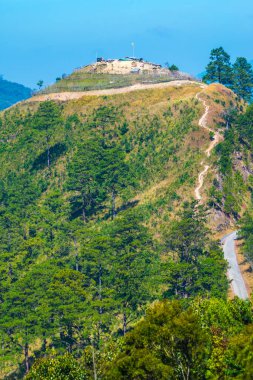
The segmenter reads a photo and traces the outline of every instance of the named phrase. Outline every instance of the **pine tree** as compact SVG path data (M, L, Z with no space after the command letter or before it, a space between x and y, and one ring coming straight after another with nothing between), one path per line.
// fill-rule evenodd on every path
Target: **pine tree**
M206 70L206 74L203 78L204 81L209 82L218 82L222 84L227 85L231 84L232 80L232 72L230 60L230 56L226 53L222 47L218 48L211 51L210 59L210 63L207 65Z
M113 144L105 147L104 152L104 158L103 179L104 185L111 199L111 216L113 220L116 215L116 208L115 201L118 194L130 183L134 184L134 180L132 177L130 180L130 169L128 163L124 161L126 155L123 149L117 144Z
M50 138L53 130L60 126L62 121L61 116L61 112L60 108L57 104L52 101L46 101L41 103L37 111L33 117L33 127L38 130L42 132L46 141L47 159L47 163L48 169L50 166Z
M123 316L123 333L126 333L130 319L147 301L152 299L152 288L151 284L152 274L159 272L158 258L153 249L153 243L146 228L141 225L139 218L134 212L128 211L116 219L111 229L112 244L111 263L112 263L110 277L111 286L115 293L114 297L119 306L119 309Z
M4 317L2 324L2 329L6 332L6 336L10 339L12 349L15 349L23 354L26 371L28 373L30 366L30 346L39 336L42 340L45 332L47 336L52 332L48 323L49 317L47 303L42 306L43 301L47 291L47 285L54 270L47 265L43 269L37 270L36 269L32 272L28 272L26 276L16 281L8 293L4 297L4 301L1 306Z
M88 218L95 213L98 206L105 198L105 193L102 182L103 178L102 177L101 165L103 165L103 148L100 142L95 139L91 139L80 145L68 167L68 177L67 187L68 189L76 192L76 195L71 198L71 202L75 213L80 209L82 214L83 221L87 222Z
M165 237L168 249L173 253L174 258L174 262L169 264L168 283L168 290L163 294L167 297L178 298L186 298L202 294L204 295L209 294L216 296L222 297L226 295L227 287L227 281L224 274L224 270L226 266L222 252L217 245L210 242L208 229L205 227L206 219L205 214L201 206L197 208L194 201L192 204L186 204L184 209L180 216L180 220L174 222L170 230L165 232Z
M253 86L253 70L251 64L243 57L238 57L235 62L233 66L233 81L232 88L235 93L239 96L246 101L250 101L252 96Z

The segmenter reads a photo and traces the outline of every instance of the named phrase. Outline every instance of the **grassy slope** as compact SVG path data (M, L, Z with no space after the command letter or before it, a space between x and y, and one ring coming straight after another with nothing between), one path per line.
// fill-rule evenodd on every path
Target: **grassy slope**
M143 165L146 171L145 176L139 175L138 180L138 189L130 196L138 201L140 205L147 205L150 210L150 219L157 220L158 225L162 218L167 218L171 210L172 214L183 200L188 200L193 198L201 161L210 140L208 132L198 126L198 121L203 112L203 106L195 98L196 93L202 90L196 86L185 86L181 88L172 88L138 91L126 94L103 97L85 97L79 100L65 103L63 107L64 118L75 113L79 115L83 124L72 130L70 137L73 145L81 139L87 138L89 134L85 126L91 117L93 111L100 106L114 106L119 110L121 120L126 120L129 124L129 131L127 136L136 147L129 154L129 159L136 168ZM1 139L6 142L1 144L1 152L0 163L2 168L1 177L10 171L18 171L32 161L32 156L41 154L45 149L39 138L33 139L33 131L24 130L21 122L17 130L10 128L1 130ZM210 125L214 127L221 122L220 115L224 107L234 100L232 93L219 86L211 86L203 92L211 105ZM61 175L65 170L66 163L71 157L75 148L73 148L58 159L53 169L54 174L50 180L51 188L55 185L55 180L62 182ZM25 105L10 111L5 117L10 118L18 112L25 113L35 110L38 105ZM53 138L55 142L62 142L66 137L66 130L62 129L55 131ZM31 174L39 178L46 176L46 169ZM157 126L151 126L153 117L157 118ZM141 139L148 140L140 146L137 141ZM215 172L211 172L209 176L209 184ZM118 199L118 206L122 201Z
M144 74L140 75L130 74L126 75L118 74L97 74L79 71L73 73L64 79L58 81L54 84L43 90L42 93L49 93L69 91L79 91L98 90L114 88L118 88L130 86L139 83L157 83L168 82L177 79L175 76L170 77L166 76L160 76L149 74Z

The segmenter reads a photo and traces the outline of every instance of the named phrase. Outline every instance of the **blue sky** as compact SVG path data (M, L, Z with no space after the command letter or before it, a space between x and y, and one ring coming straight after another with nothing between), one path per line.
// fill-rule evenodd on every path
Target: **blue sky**
M69 73L75 68L95 60L96 54L109 58L121 57L131 54L131 41L136 43L136 55L162 64L166 62L175 63L183 70L195 74L203 71L209 57L210 50L214 47L222 46L231 54L232 60L237 56L243 56L253 60L252 42L253 38L253 4L252 0L100 0L0 0L0 40L1 44L0 55L0 73L7 79L19 82L34 87L39 79L43 79L47 84L53 82L55 78L63 73Z

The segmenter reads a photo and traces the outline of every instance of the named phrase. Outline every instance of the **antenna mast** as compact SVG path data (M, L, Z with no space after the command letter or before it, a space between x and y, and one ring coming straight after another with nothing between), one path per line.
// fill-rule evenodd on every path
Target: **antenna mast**
M132 57L135 58L135 43L133 42L130 44L132 45L133 53Z

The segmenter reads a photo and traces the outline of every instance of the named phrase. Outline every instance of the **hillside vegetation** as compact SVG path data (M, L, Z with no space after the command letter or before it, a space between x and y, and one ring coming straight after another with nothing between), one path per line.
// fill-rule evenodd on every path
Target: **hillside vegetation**
M111 88L119 88L133 85L139 83L159 83L166 82L176 79L172 77L162 76L156 76L148 74L139 75L127 74L123 75L115 74L101 74L82 72L75 72L67 77L63 79L58 81L53 85L48 87L41 92L44 93L49 93L71 91L78 91L101 90Z
M65 75L61 78L57 78L56 83L44 89L41 93L54 93L70 91L85 91L100 90L114 88L120 88L140 84L164 83L176 80L192 80L193 78L188 74L180 72L174 64L176 70L171 71L167 68L162 68L161 66L146 62L132 59L127 60L116 60L100 62L77 69L70 75ZM134 73L132 71L134 70L138 70Z
M231 91L217 84L206 87L196 84L130 92L111 96L85 96L80 99L61 103L52 101L23 103L1 115L0 122L0 217L1 280L0 285L1 339L0 358L1 376L6 379L23 378L26 371L28 379L217 379L233 378L244 374L245 362L250 368L251 339L243 346L243 339L252 329L251 303L238 300L227 301L228 283L226 276L226 265L221 248L210 231L210 225L216 232L234 225L244 206L250 203L250 176L243 177L244 169L233 163L236 152L243 150L245 155L249 154L246 141L231 144L231 129L226 131L226 119L232 127L235 122L232 114L244 112L244 105ZM225 141L220 143L208 159L211 167L202 190L203 200L210 208L211 212L193 199L203 158L213 136L198 124L204 112L203 103L195 96L200 93L209 105L208 123L213 129L225 134ZM247 352L242 360L239 347ZM35 358L39 359L29 372Z

